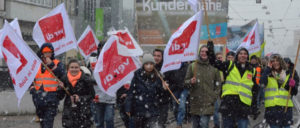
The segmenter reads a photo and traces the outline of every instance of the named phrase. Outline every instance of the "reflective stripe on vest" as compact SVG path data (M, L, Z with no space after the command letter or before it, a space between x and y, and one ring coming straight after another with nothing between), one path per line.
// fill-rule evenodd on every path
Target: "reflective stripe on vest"
M235 64L231 61L230 60L230 64L228 68L230 68L233 63L233 67L232 69L226 78L225 84L223 85L222 90L222 97L226 96L227 95L239 95L240 100L245 104L249 105L250 106L252 102L252 88L254 84L252 79L254 74L255 74L255 68L254 70L253 68L254 72L252 72L248 70L245 71L242 78L241 76L238 69Z
M36 90L39 90L42 85L44 89L44 91L49 92L51 92L56 91L58 86L58 82L56 80L54 76L52 76L46 69L44 73L41 72L41 65L39 69L39 70L35 78L35 80L34 85ZM59 61L55 59L56 60L53 60L54 63L57 67L57 65L59 62Z
M290 75L287 75L285 80L283 84L278 89L278 84L276 79L272 77L268 77L268 83L265 90L265 107L283 106L286 106L286 104L288 97L288 91L283 87L286 85ZM291 98L288 103L288 107L293 107L293 104Z

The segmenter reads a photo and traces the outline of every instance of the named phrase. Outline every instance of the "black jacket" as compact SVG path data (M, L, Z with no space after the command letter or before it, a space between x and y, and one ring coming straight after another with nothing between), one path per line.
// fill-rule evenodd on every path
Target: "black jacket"
M81 78L78 81L75 86L75 87L72 86L68 79L67 75L64 76L62 80L65 86L70 93L72 95L77 94L79 97L79 102L76 103L76 107L72 107L70 96L66 95L65 101L64 102L63 115L62 117L63 127L70 128L78 128L82 126L85 127L90 127L92 124L91 118L92 116L90 105L92 103L92 99L94 98L95 93L93 88L94 82L90 77L82 72Z
M180 68L181 69L169 71L165 73L164 74L164 78L169 84L171 91L175 92L176 91L182 91L184 88L184 80L187 70L187 69L189 65L188 63L182 63L182 64Z
M130 112L132 116L143 117L154 117L159 115L159 103L161 98L159 94L159 92L163 90L162 83L159 77L158 78L154 72L150 73L152 74L147 74L145 70L141 68L136 71L135 71L133 79L132 79L130 88L127 94L127 96L125 104L125 110L126 112Z

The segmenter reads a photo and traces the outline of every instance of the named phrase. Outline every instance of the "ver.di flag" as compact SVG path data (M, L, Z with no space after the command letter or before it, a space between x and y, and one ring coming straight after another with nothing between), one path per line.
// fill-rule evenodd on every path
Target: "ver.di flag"
M99 42L90 26L88 25L87 27L79 39L77 43L79 50L82 56L86 59L92 54L90 53L97 52L97 47L99 43Z
M137 57L123 56L118 54L118 50L117 44L118 38L115 37L117 36L111 36L105 44L100 54L93 73L95 79L100 89L104 92L111 96L115 96L116 91L125 84L133 78L134 72L134 71L140 67L140 63Z
M196 59L197 57L197 53L199 45L200 38L200 34L202 18L202 11L200 11L183 23L177 30L170 38L166 47L164 51L164 60L163 65L161 71L164 72L172 70L175 70L180 68L182 62L191 61Z
M11 27L13 28L15 32L17 32L18 35L22 38L23 38L21 32L20 27L18 21L18 20L16 17L14 20L10 22ZM0 59L3 58L1 51L0 49ZM0 35L1 37L2 30L0 30Z
M139 56L143 55L143 51L139 45L130 33L126 27L125 30L121 30L110 32L109 35L113 35L117 37L118 38L117 42L118 54L124 56Z
M258 25L257 21L251 30L244 39L243 41L238 48L239 49L243 47L247 49L248 50L250 55L254 53L259 52L261 49L261 43L259 35Z
M12 81L16 94L18 101L18 107L19 105L21 100L26 91L29 87L33 81L35 77L41 63L40 59L38 58L34 52L30 49L26 43L14 30L8 23L6 20L5 23L3 30L3 33L0 38L0 48L2 52L5 61L8 67L9 71Z
M56 56L65 52L72 49L76 49L77 45L76 43L76 39L68 16L65 8L65 4L63 3L62 3L46 15L37 21L34 27L33 32L33 38L40 48L45 42L52 43L55 53Z

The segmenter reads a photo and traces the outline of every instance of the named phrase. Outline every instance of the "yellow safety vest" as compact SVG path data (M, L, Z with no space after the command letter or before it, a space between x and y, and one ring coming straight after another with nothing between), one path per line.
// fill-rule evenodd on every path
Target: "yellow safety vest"
M226 78L225 83L222 87L222 96L220 97L223 97L227 95L239 95L240 100L244 103L250 106L251 106L252 100L252 88L254 84L252 79L255 73L255 69L253 67L253 72L248 70L246 70L242 78L238 69L235 64L231 61L230 60L230 64L228 68L229 68L233 65L234 66Z
M276 79L273 77L268 77L268 83L265 89L265 107L283 106L286 106L287 101L288 97L288 92L284 87L286 84L288 80L290 75L287 75L287 76L283 84L278 89L278 84ZM288 107L293 107L293 104L291 98L288 103Z

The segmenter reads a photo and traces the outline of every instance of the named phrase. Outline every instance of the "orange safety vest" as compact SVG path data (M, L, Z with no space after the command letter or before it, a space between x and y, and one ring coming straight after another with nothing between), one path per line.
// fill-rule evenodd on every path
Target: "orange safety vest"
M58 82L52 74L51 76L51 73L47 71L46 69L44 73L41 72L41 65L39 69L39 70L35 78L34 86L36 90L39 90L42 85L44 89L44 91L49 92L51 92L56 91L59 83ZM54 59L53 61L56 66L59 62L59 60Z
M261 67L256 67L256 73L257 71L256 78L256 82L258 86L260 82L259 83L261 76Z

